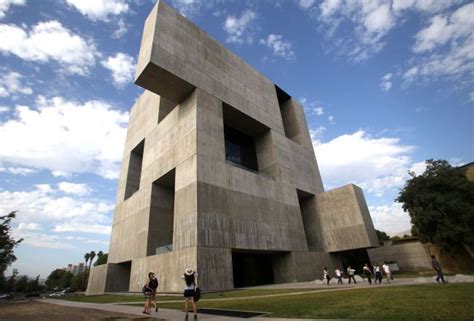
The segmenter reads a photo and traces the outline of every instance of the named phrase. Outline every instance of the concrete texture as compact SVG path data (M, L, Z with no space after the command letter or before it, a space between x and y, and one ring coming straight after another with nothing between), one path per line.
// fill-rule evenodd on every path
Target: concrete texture
M110 245L108 268L92 269L88 294L123 287L114 283L126 278L129 291L139 291L145 282L147 273L153 271L157 273L162 291L179 292L183 287L181 276L186 266L198 267L199 283L204 292L233 289L235 270L233 255L261 255L271 259L270 267L275 283L307 281L318 277L324 266L332 267L340 264L339 257L329 253L378 246L378 242L362 192L358 187L351 185L328 192L324 191L306 120L302 106L270 81L160 0L146 19L137 67L136 83L146 89L131 110L119 184ZM238 142L230 142L229 129L238 133ZM249 169L245 162L253 157L256 168ZM230 157L238 144L238 154ZM239 157L238 165L232 157ZM108 281L102 282L105 274Z
M401 271L407 271L432 270L430 254L421 242L410 242L412 243L395 244L384 246L377 248L369 249L368 252L371 262L376 262L380 265L386 261L396 261L398 264Z

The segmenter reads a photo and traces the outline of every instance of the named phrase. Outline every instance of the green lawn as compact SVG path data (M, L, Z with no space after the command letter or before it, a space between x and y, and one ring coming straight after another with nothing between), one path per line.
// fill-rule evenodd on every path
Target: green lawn
M314 291L314 288L309 288L305 289L258 289L240 290L221 292L210 293L204 294L206 299L223 298L229 298L253 296L257 296L275 294L279 294L299 292ZM60 297L57 299L62 299L70 301L96 303L110 303L133 302L143 302L144 298L143 295L99 295L89 296L81 295L65 297ZM183 295L177 295L175 296L169 295L167 296L157 296L157 300L160 301L181 300Z
M467 320L472 321L474 317L474 284L434 284L430 285L420 285L381 287L375 286L371 288L302 294L302 295L254 299L247 299L243 298L230 301L212 302L200 301L199 307L270 312L269 317L304 318L349 318L354 319L391 320ZM182 303L160 303L161 307L165 308L182 309ZM203 300L211 297L204 295Z

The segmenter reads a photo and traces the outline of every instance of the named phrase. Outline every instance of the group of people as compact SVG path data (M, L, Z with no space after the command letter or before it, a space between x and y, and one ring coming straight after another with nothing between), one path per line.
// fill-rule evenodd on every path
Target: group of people
M372 284L372 277L375 277L375 283L379 283L381 286L383 277L382 272L386 275L388 284L392 279L393 281L393 276L389 265L385 261L381 268L377 263L373 264L372 268L366 263L363 268L363 273L367 278L369 284ZM355 277L356 270L349 265L346 270L349 284L353 283L357 284ZM343 269L335 268L335 275L337 279L337 284L343 284ZM327 266L323 270L323 280L326 280L328 286L330 283L331 277L328 271Z
M197 307L196 302L200 296L200 292L197 281L198 273L191 268L192 267L187 267L183 273L182 278L185 284L184 289L183 295L185 300L184 303L185 319L188 320L188 306L190 302L193 308L194 316L194 320L197 320ZM143 313L150 315L153 306L158 313L158 309L156 301L156 294L158 286L158 280L155 273L151 272L148 274L148 278L147 282L143 287L142 291L145 296L145 301Z

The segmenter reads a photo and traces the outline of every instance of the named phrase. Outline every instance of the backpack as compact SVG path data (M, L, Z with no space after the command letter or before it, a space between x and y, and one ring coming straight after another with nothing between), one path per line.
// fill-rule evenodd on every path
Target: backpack
M191 286L195 281L195 277L194 273L190 274L192 275L184 274L185 280L185 282L187 286Z
M145 295L149 295L152 291L153 290L149 287L147 286L149 285L145 284L142 289L142 293Z

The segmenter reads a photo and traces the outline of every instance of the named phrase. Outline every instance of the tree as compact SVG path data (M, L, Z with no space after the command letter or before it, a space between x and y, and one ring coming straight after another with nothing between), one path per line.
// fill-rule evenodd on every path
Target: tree
M90 253L86 253L84 256L85 262L85 266L87 269L87 264L90 258Z
M89 268L90 270L94 257L95 259L96 254L95 251L92 251L89 253L90 257Z
M85 290L87 286L86 281L88 272L86 270L85 272L81 272L74 276L73 277L71 281L71 288L75 290Z
M97 255L98 258L94 264L94 266L103 265L101 264L106 264L107 262L108 257L108 253L103 253L101 250ZM101 253L102 253L102 255L98 255Z
M427 168L423 174L416 176L414 172L409 172L411 177L400 192L396 201L402 202L404 211L409 213L417 235L424 242L431 242L437 244L443 249L450 252L463 248L474 258L474 254L472 249L474 242L474 198L474 182L469 181L461 169L452 167L446 160L426 160Z
M29 281L27 276L25 275L24 275L20 277L16 283L16 291L21 292L26 292L28 288L28 285Z
M12 263L16 260L16 256L14 254L14 248L24 239L20 239L16 241L11 237L11 228L10 226L11 220L15 218L17 212L14 211L4 216L0 216L0 274L3 274L11 263Z
M67 288L71 286L71 282L73 275L72 273L66 270L62 269L55 269L55 270L51 272L46 281L46 286L51 289L58 288Z
M377 236L380 242L381 241L386 241L390 240L390 236L388 235L384 232L376 229L375 231Z

